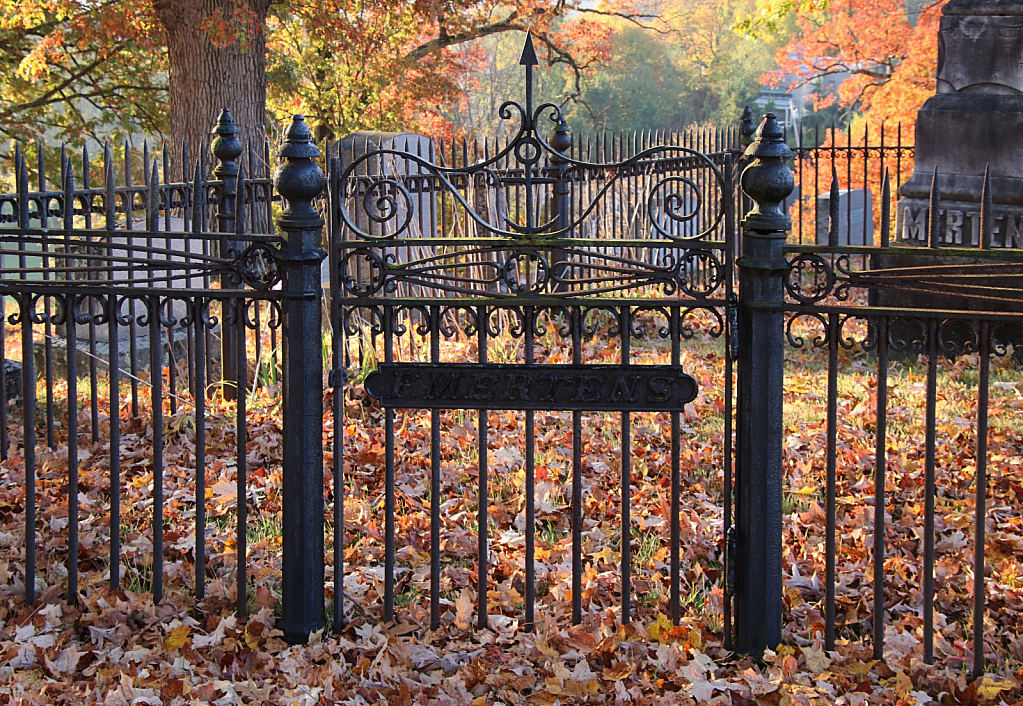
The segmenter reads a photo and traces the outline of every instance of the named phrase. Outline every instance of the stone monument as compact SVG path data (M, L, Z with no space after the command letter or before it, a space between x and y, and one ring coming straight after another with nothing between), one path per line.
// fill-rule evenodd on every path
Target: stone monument
M981 245L980 208L985 167L990 167L992 208L992 247L1023 248L1023 0L951 0L944 8L940 24L936 92L917 113L915 168L912 177L900 187L895 239L900 245L928 245L929 200L933 175L937 170L940 200L937 224L939 247L975 248Z

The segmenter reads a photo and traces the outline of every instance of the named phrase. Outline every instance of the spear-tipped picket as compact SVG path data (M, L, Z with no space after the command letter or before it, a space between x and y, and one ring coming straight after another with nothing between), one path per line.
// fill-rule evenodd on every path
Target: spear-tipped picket
M839 243L840 211L840 205L839 201L840 197L839 183L836 164L832 161L832 181L829 196L829 219L828 242L828 247L837 247Z
M890 242L891 218L890 214L891 206L891 193L889 169L885 167L882 185L881 200L881 248L889 248Z
M990 171L990 165L988 162L985 167L981 198L980 220L981 248L986 250L992 248L993 231L992 222L992 189Z
M928 241L931 248L938 248L940 245L940 235L939 230L940 220L940 216L938 208L940 201L940 187L937 166L935 166L932 176L932 180L929 198L928 221Z

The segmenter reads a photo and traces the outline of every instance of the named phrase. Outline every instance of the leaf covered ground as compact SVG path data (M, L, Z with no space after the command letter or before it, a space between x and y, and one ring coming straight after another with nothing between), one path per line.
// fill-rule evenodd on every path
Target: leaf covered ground
M494 411L489 415L489 630L475 630L478 457L477 413L443 413L441 629L429 631L429 413L398 413L396 622L382 623L384 412L365 397L357 380L345 392L345 631L314 634L308 645L288 646L279 632L281 437L279 389L271 384L252 392L248 407L247 471L249 615L235 615L236 475L234 405L213 394L207 420L207 591L203 601L194 600L194 424L184 391L175 411L165 406L165 597L158 606L152 602L152 434L144 392L140 417L121 405L121 589L109 589L109 410L101 393L100 442L91 443L88 392L82 391L79 420L81 597L74 605L64 595L67 550L67 433L58 384L56 448L37 448L38 601L25 606L23 560L25 495L19 410L11 406L11 451L0 470L0 704L319 704L692 704L1010 704L1023 703L1023 526L1023 392L1019 370L1011 355L993 359L988 467L986 677L971 680L977 356L940 361L938 384L936 536L935 665L923 664L921 601L925 366L913 357L893 361L890 375L886 541L885 660L871 658L875 361L857 348L842 352L839 392L837 650L823 651L824 509L826 358L810 345L787 350L784 535L784 641L759 663L729 653L723 646L723 349L712 322L697 322L682 352L682 364L700 383L701 393L682 417L682 621L675 627L668 618L670 448L668 415L632 415L632 622L620 622L621 444L619 415L584 416L583 622L571 625L571 414L537 413L537 630L524 632L524 414ZM651 313L632 349L635 363L667 362L669 349ZM570 362L572 348L552 328L537 344L537 360ZM616 342L599 333L584 344L585 361L618 362ZM461 335L443 345L443 360L476 360L475 340ZM328 413L324 420L327 520L334 497L329 477L334 422ZM507 337L490 349L491 361L520 357L522 340ZM333 527L327 524L327 603L334 591ZM398 347L399 357L417 358L429 344L408 336Z

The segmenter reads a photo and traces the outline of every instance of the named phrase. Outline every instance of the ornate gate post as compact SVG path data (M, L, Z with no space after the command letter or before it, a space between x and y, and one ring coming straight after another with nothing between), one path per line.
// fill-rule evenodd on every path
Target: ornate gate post
M277 257L283 268L283 439L282 536L283 543L282 616L279 625L289 643L305 642L310 632L324 627L324 521L322 432L323 426L323 370L321 328L321 262L327 255L320 245L323 221L311 202L324 189L324 174L314 161L321 155L302 116L297 115L287 130L279 156L282 163L274 175L275 187L288 204L276 221L286 241Z
M211 152L218 162L212 173L223 182L216 209L219 254L220 258L231 258L230 251L239 247L233 237L236 230L236 217L239 210L237 188L239 169L237 162L243 151L238 129L228 109L223 108L211 134L215 136L211 144ZM221 365L223 386L222 393L225 400L233 400L235 396L237 357L237 338L235 326L229 323L226 309L221 322ZM231 275L222 275L220 283L222 289L230 289L239 287L239 281Z
M737 261L739 274L738 455L740 472L737 481L737 565L735 607L737 651L759 655L766 648L773 648L781 641L782 584L781 547L782 519L782 464L784 356L783 300L787 262L782 249L792 224L781 203L794 189L793 173L784 161L792 155L774 114L768 113L756 132L756 138L745 154L755 159L743 172L740 181L743 191L755 204L743 220L742 256Z

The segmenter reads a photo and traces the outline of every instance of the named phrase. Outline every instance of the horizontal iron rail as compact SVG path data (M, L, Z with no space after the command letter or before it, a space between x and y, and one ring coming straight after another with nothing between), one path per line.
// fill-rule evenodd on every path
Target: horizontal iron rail
M720 250L727 250L725 241L698 239L689 240L679 239L610 239L588 238L546 238L542 236L524 236L520 238L414 238L336 241L333 246L340 250L354 250L368 248L423 247L463 245L477 247L487 247L499 250L526 249L557 247L577 248L581 247L662 248Z
M866 319L879 317L902 318L938 319L985 320L1004 322L1020 322L1022 315L1018 312L994 312L969 309L922 309L868 306L801 305L788 303L780 307L753 303L751 307L757 309L782 311L790 313L811 315L818 314L832 314L846 315L856 319Z

